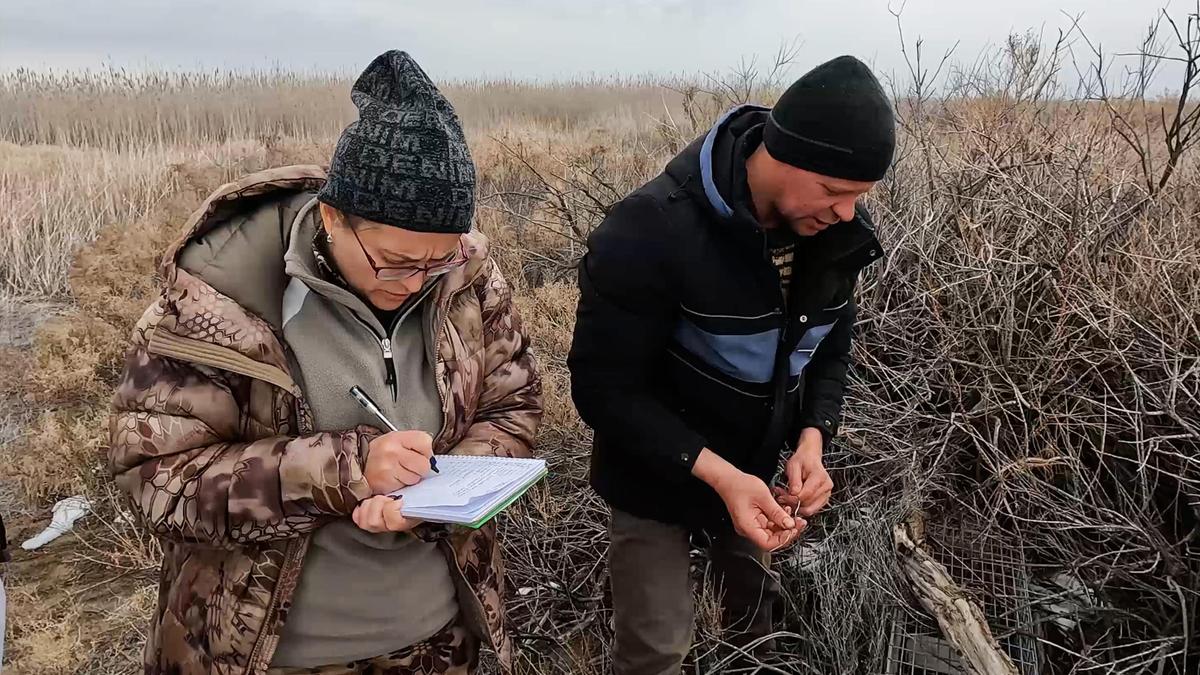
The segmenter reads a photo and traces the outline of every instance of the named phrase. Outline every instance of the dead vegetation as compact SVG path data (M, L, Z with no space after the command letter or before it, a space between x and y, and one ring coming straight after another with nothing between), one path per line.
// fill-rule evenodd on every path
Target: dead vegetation
M972 65L925 61L917 44L907 44L913 87L896 91L903 132L897 165L870 200L889 255L862 278L855 373L842 437L828 457L838 488L833 506L777 565L788 586L788 610L768 672L884 672L894 607L918 606L894 550L893 528L919 512L934 520L967 513L985 526L974 534L1021 550L1033 582L1066 573L1092 598L1064 615L1058 597L1031 597L1025 609L1036 619L1018 629L1041 644L1044 673L1150 672L1189 675L1200 661L1200 300L1200 167L1196 156L1200 20L1199 9L1161 19L1125 77L1075 29L1055 41L1020 35ZM133 528L99 469L105 436L104 413L129 328L156 291L156 258L204 193L235 175L274 164L323 161L344 118L345 79L265 79L94 86L65 78L40 95L36 76L0 85L1 126L0 187L29 219L0 213L0 283L19 294L70 300L69 313L43 325L31 350L7 350L0 385L30 424L4 451L3 481L36 516L61 496L86 492L99 508L76 539L18 558L11 571L10 666L19 673L130 672L153 594L156 543ZM590 231L618 198L657 172L670 154L729 104L771 95L764 69L745 68L695 84L603 83L540 89L512 83L454 85L481 175L479 227L493 238L546 372L547 414L540 450L551 462L552 478L504 519L511 610L523 673L605 671L608 639L605 509L586 487L588 434L570 404L565 360L574 314L573 269ZM728 657L711 611L701 611L694 661L710 670ZM1158 62L1185 79L1161 83L1185 94L1160 100L1146 82ZM65 119L90 95L107 103L90 125ZM298 96L339 103L290 111L283 102ZM239 102L186 113L181 101L209 99ZM9 532L18 541L41 525L27 517ZM151 98L168 121L158 124L144 109ZM966 590L988 611L988 597L960 578ZM159 139L152 152L130 150L146 138ZM53 233L55 222L78 229L65 238Z

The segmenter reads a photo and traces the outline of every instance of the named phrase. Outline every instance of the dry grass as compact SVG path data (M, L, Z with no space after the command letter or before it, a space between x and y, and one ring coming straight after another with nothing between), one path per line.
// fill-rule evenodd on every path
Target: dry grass
M248 154L259 153L269 165L286 157L327 161L330 146L355 113L345 93L352 80L347 76L280 72L128 73L117 70L57 74L16 71L0 75L0 202L7 204L0 217L0 294L65 298L68 293L65 272L76 251L108 224L132 222L160 199L178 188L172 167L197 160L220 167L233 165ZM648 130L665 107L678 106L680 95L646 80L594 80L565 83L534 84L500 80L451 84L445 87L472 137L529 132L531 137L564 139L596 132L640 133Z
M181 146L188 148L230 141L284 139L319 141L334 138L356 114L346 93L353 81L351 76L323 73L220 71L201 73L130 73L119 70L52 73L19 70L0 74L0 97L4 114L0 119L0 137L24 145L61 145L116 149ZM644 128L668 106L677 106L681 95L648 78L610 79L541 83L501 80L448 83L441 87L470 131L487 131L515 125L536 125L558 132L600 127Z
M1102 600L1070 634L1043 626L1048 673L1133 672L1142 667L1184 675L1200 660L1200 553L1200 312L1200 170L1194 153L1178 156L1164 190L1153 189L1171 151L1154 127L1119 120L1152 121L1170 105L1125 100L1070 101L1053 87L1029 87L1062 64L1062 53L1023 51L1019 40L984 72L961 71L955 86L970 94L936 101L919 91L902 93L903 136L896 169L871 198L889 258L862 278L856 377L849 394L844 434L828 457L839 487L834 506L814 523L802 550L779 561L790 593L776 668L785 672L883 672L879 644L888 627L882 605L906 600L891 547L891 527L914 513L974 513L990 524L987 533L1023 548L1037 575L1070 570ZM105 430L102 419L130 326L157 290L154 269L160 252L201 197L225 179L273 164L324 161L347 114L344 78L289 74L162 76L133 80L116 73L103 76L11 76L0 85L0 195L16 206L0 214L0 281L10 294L69 303L66 314L43 324L31 349L1 345L0 393L8 426L30 425L4 448L0 492L41 513L58 497L84 491L100 510L78 536L14 563L10 668L25 673L130 672L151 601L157 544L132 527L99 468ZM575 310L574 268L587 235L617 198L658 171L665 159L738 92L769 98L772 86L657 89L646 82L594 82L547 86L494 82L447 87L468 126L482 182L478 226L491 236L546 371L547 417L540 450L551 461L551 479L510 511L503 524L521 672L603 672L608 656L605 508L586 487L588 433L571 406L565 362ZM704 598L695 659L710 667L726 656L710 598ZM20 519L13 540L33 533L40 521Z
M61 297L66 293L66 270L78 248L94 239L107 224L132 221L172 187L165 179L171 162L180 157L167 152L141 151L125 153L66 147L27 147L0 141L0 199L6 206L0 217L0 291L14 295Z

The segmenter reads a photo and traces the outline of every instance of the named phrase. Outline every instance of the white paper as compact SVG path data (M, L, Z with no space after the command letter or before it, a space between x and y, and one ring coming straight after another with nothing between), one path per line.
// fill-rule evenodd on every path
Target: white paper
M542 463L538 460L523 460L503 458L486 458L446 455L437 457L439 473L431 473L415 485L406 487L391 494L403 496L403 508L462 507L477 499L489 496L524 482L541 469Z

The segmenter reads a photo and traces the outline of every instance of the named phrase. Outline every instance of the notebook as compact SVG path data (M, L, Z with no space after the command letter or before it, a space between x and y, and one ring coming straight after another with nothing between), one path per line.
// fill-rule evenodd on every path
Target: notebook
M472 528L480 527L513 502L548 473L544 459L438 455L436 459L439 473L431 473L416 484L391 493L403 497L401 511L404 516L433 522L465 525Z

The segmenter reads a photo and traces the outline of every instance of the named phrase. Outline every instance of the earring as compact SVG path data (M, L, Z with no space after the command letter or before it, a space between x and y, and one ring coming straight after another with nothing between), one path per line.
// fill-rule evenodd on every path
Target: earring
M332 233L328 231L327 231L325 235L326 242L329 244L333 244L333 240Z

